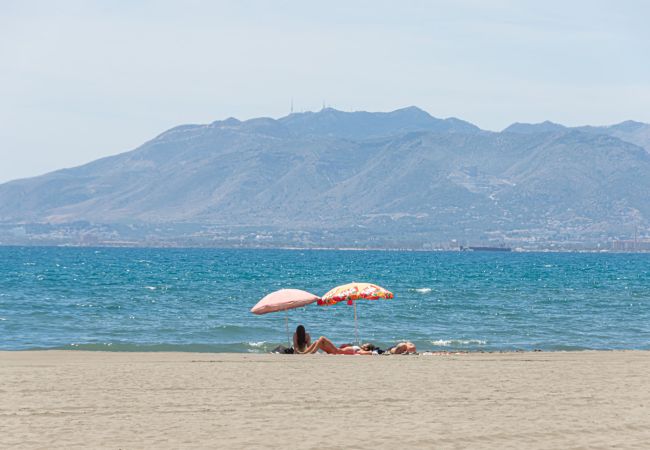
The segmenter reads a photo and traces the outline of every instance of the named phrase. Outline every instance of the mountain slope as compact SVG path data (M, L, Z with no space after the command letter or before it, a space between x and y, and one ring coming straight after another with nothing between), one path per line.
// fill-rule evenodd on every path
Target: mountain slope
M605 135L615 137L627 142L640 146L650 152L650 124L632 121L627 121L617 124L609 126L584 126L569 128L562 125L548 121L536 124L524 123L515 123L504 129L503 132L511 133L532 134L548 132L558 132L569 129L580 131L587 133Z
M329 109L316 113L293 114L282 119L224 120L205 125L189 125L173 128L132 151L30 179L18 180L0 185L0 222L7 231L18 224L57 224L62 227L81 221L119 228L139 226L167 227L170 237L185 237L190 223L199 228L203 236L239 236L237 229L257 230L255 235L271 230L292 230L296 233L330 233L328 242L372 242L380 237L386 242L416 244L436 239L473 238L485 240L522 233L528 236L614 236L650 226L650 153L612 134L643 137L644 127L631 124L606 127L607 133L591 128L568 128L555 124L516 124L500 133L486 132L458 119L437 119L414 107L390 113L346 113Z

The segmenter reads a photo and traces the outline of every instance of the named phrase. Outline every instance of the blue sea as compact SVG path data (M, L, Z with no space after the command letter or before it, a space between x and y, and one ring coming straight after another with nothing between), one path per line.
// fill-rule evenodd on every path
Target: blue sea
M284 312L255 316L249 309L266 294L281 288L298 288L321 295L334 286L353 281L374 282L394 292L394 300L358 301L360 339L386 347L405 338L414 342L419 350L478 351L617 349L650 349L650 254L511 253L287 250L157 249L23 247L0 247L0 350L71 349L127 351L178 351L265 352L287 342ZM313 305L288 312L290 329L303 323L312 336L324 335L339 343L354 341L353 308L347 305L321 306Z

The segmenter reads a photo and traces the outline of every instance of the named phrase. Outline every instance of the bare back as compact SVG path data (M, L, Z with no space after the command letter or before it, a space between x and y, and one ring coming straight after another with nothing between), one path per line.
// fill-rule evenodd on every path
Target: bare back
M294 332L293 337L293 341L294 351L295 353L302 354L306 353L311 344L311 339L309 333L305 333L305 342L303 346L299 346L298 344L298 340L297 333Z

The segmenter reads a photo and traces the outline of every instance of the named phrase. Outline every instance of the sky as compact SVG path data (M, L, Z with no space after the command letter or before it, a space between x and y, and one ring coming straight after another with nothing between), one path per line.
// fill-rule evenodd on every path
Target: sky
M324 105L346 111L389 111L414 104L437 117L457 117L496 132L515 122L538 122L549 120L571 126L612 124L630 119L650 123L650 1L554 1L501 0L397 1L368 0L288 1L250 0L227 1L59 1L1 0L0 9L0 182L33 176L130 150L173 126L189 123L206 123L227 118L280 117L288 114L293 100L294 111L317 111Z

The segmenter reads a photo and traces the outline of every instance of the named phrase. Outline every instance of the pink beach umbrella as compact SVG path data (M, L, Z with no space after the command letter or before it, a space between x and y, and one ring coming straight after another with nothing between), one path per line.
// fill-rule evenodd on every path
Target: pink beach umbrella
M285 311L285 325L289 346L291 346L291 341L289 337L288 318L288 310L295 308L302 307L320 300L320 297L306 291L295 289L281 289L267 295L258 302L251 310L252 313L259 315L280 311Z

